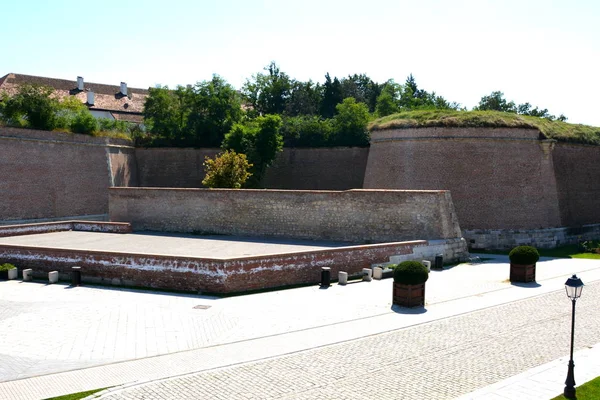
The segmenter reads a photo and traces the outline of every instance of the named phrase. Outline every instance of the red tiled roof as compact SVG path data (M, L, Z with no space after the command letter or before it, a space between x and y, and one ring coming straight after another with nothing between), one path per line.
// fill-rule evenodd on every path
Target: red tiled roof
M17 87L23 84L44 85L53 88L57 97L61 99L70 96L75 96L83 103L87 103L87 92L94 92L95 96L94 106L89 106L90 110L105 110L118 113L120 120L136 122L141 119L141 115L145 100L149 93L147 89L131 88L127 88L127 96L123 96L120 92L120 86L100 84L84 81L84 90L80 92L77 88L77 80L70 80L58 79L11 73L0 78L0 91L6 91L9 95L16 93Z

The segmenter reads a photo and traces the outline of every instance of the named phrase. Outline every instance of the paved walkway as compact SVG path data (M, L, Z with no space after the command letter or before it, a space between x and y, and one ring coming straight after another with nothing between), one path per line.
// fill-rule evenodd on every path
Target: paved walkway
M225 398L420 398L453 398L497 382L563 356L568 352L569 304L562 287L567 277L576 271L587 285L578 309L577 349L600 342L600 322L590 308L599 301L600 262L587 260L544 260L538 264L538 285L513 286L506 282L508 267L502 257L479 265L463 265L432 274L427 285L427 310L391 309L391 280L355 283L342 287L335 285L324 291L313 287L221 299L85 287L65 290L67 286L0 282L0 338L0 380L0 399L36 399L125 383L134 387L113 389L105 398L184 398L188 397ZM139 382L159 380L139 387ZM217 384L225 379L228 385Z

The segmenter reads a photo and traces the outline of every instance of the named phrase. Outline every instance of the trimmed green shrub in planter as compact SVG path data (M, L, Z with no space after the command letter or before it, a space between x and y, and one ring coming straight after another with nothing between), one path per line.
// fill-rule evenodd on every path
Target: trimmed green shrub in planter
M425 283L428 279L429 274L427 269L421 262L415 261L404 261L394 268L394 282L407 285L412 285L421 284Z
M394 270L393 299L393 304L408 307L424 306L425 302L425 283L428 279L429 273L427 269L421 262L415 261L404 261L397 266Z
M535 264L539 259L539 253L535 247L529 246L519 246L512 249L509 254L510 263L524 265Z
M535 282L536 264L539 259L539 254L536 248L531 246L520 246L513 248L509 254L510 264L510 282Z
M14 265L7 263L0 265L0 279L4 280L8 280L9 278L9 271L16 270L16 268Z

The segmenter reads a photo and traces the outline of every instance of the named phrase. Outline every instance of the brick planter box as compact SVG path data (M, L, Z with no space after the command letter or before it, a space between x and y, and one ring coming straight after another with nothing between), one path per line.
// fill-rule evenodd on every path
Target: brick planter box
M510 282L520 282L524 283L531 282L535 282L536 264L523 265L521 264L516 264L510 263Z
M409 285L394 283L393 286L393 304L401 306L410 308L415 307L424 306L425 302L425 283L421 284L413 285Z

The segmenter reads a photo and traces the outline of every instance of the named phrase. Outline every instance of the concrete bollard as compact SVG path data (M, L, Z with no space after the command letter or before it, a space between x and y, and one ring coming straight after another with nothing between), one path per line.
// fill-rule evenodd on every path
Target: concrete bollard
M8 280L12 280L17 279L18 275L18 271L15 267L14 269L7 270Z
M429 273L431 270L431 261L426 260L422 260L422 263L428 270Z
M346 285L348 281L348 274L347 272L339 271L338 274L338 284L341 285Z
M373 279L380 280L382 279L383 275L383 269L380 267L375 267L373 270Z
M23 281L32 281L32 269L25 269L22 271L23 277Z
M373 272L371 268L364 268L362 269L363 277L363 281L370 282L372 279L372 272Z
M58 281L58 271L52 271L48 273L48 279L50 284L57 283Z

